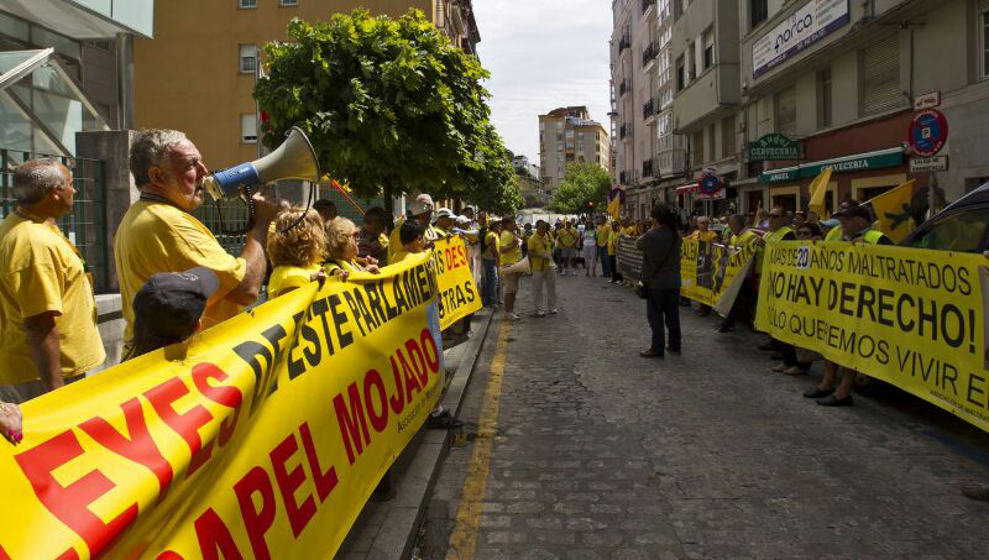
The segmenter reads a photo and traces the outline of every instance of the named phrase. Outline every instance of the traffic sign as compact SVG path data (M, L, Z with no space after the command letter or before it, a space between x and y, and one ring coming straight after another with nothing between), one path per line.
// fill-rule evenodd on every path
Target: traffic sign
M723 183L718 176L711 174L707 174L700 181L700 190L702 194L711 196L722 189Z
M909 141L915 153L920 156L927 157L935 155L943 148L948 136L948 122L942 113L935 109L929 109L916 114L910 126L909 135Z
M943 172L948 170L948 155L944 155L927 158L911 158L909 164L909 173Z

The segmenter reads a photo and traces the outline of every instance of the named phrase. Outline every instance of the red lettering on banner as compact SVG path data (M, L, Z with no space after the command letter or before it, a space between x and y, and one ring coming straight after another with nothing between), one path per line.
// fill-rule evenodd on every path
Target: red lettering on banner
M429 329L422 329L420 336L420 347L425 350L425 359L427 364L432 372L437 373L439 372L439 357L437 345Z
M208 508L194 522L198 543L204 560L220 560L219 552L223 554L223 560L244 560L228 528L220 517L212 508Z
M388 421L388 402L384 383L378 371L371 369L365 374L363 387L365 406L372 426L376 431L380 433L387 427ZM375 408L372 395L372 388L377 389L380 405L380 414Z
M338 479L334 467L331 465L327 471L322 471L308 424L304 422L300 425L299 432L307 458L319 499L321 503L328 497L338 483Z
M414 339L410 339L405 342L405 347L412 365L418 378L420 386L424 388L428 385L428 373L426 362L424 357L422 351Z
M122 434L103 418L98 416L85 421L79 425L80 429L104 447L133 462L146 467L156 476L159 484L159 499L163 499L173 478L173 469L150 435L140 401L135 397L120 405L129 437Z
M213 442L209 441L204 447L198 430L210 422L213 417L202 405L195 405L185 413L179 414L171 405L176 401L189 393L188 387L178 378L174 377L143 393L162 420L180 436L187 444L190 450L191 458L186 477L190 476L210 458Z
M209 363L201 363L192 368L192 378L196 387L205 397L214 402L233 409L232 415L221 423L218 439L218 445L223 446L232 436L236 426L243 398L243 394L238 387L231 385L225 385L213 386L208 383L209 379L218 382L224 382L230 377L218 367Z
M270 560L271 556L265 540L265 533L273 524L276 512L276 507L273 488L269 477L266 471L256 465L233 486L251 545L255 560ZM259 510L255 507L253 497L254 493L261 496L261 506Z
M64 432L26 451L15 455L15 459L41 502L52 514L80 536L89 548L91 556L97 556L120 533L135 520L138 512L138 504L132 504L107 524L86 507L116 487L104 474L97 470L93 470L67 486L63 486L51 473L84 453L75 435L70 430Z
M301 462L290 472L286 470L286 462L299 450L294 434L289 434L270 454L275 479L280 491L294 537L298 537L316 512L316 505L311 495L307 495L300 504L296 502L295 493L304 482L306 478Z
M405 398L409 404L412 400L412 393L415 389L417 393L422 391L421 387L414 373L409 366L404 354L399 349L396 354L403 370L405 386Z
M355 462L357 456L363 453L364 446L370 444L370 437L360 395L356 383L351 383L348 387L348 394L350 407L349 411L342 394L334 396L333 402L343 442L351 465ZM354 451L356 447L356 456Z
M390 360L396 387L396 394L390 398L390 402L392 410L395 414L400 414L404 408L405 404L405 400L403 396L403 384L395 358L393 355Z

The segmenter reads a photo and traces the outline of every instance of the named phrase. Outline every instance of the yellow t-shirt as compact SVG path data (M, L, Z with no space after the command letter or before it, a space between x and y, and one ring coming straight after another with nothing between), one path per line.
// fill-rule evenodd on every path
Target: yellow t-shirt
M717 236L717 233L711 230L703 232L696 230L690 234L690 238L700 241L709 243L715 240Z
M500 235L500 248L512 247L512 250L501 254L501 266L507 266L516 263L521 260L521 248L517 242L517 238L512 231L503 231Z
M553 241L550 235L541 236L537 233L530 236L527 242L528 253L532 272L550 270L554 265L552 258L553 246ZM548 258L541 257L540 254L549 254Z
M389 262L389 265L396 264L401 262L410 256L414 255L418 255L424 252L413 252L407 251L404 248L395 254L395 260Z
M226 295L240 284L246 273L246 260L232 256L224 250L211 232L194 216L167 203L140 200L131 206L125 214L115 236L115 259L122 300L122 313L126 323L124 338L126 347L132 343L134 321L133 300L137 292L152 275L159 273L180 272L199 266L213 270L219 281L219 288L208 302L203 317L204 329L235 316L241 310L240 306L226 299Z
M38 219L31 219L13 212L0 223L0 357L0 384L19 384L39 379L40 375L24 327L24 318L55 311L55 324L60 340L60 364L63 377L80 375L105 361L105 351L96 325L97 317L93 291L82 262L69 242L56 227Z
M268 289L269 299L273 299L279 296L288 289L301 288L307 286L311 281L312 275L317 273L321 270L321 265L317 263L306 267L283 265L277 266L273 269L268 282Z
M608 256L617 255L617 249L619 237L621 232L619 231L610 231L607 244Z
M362 266L355 261L348 261L337 259L332 259L323 264L323 268L328 276L332 276L334 271L342 269L349 273L364 272L365 270ZM394 256L399 257L398 252L396 252ZM391 259L388 262L393 263ZM393 261L398 263L398 260Z
M402 250L403 246L401 242L400 234L400 230L406 219L404 216L395 221L394 226L388 237L387 250L388 248L388 263L391 264L396 253ZM426 243L435 241L441 237L439 229L429 224L424 231L423 238Z
M605 247L608 245L611 233L611 227L607 224L603 224L596 228L597 246L600 247Z
M578 233L576 230L568 228L563 228L557 234L557 246L560 248L573 248L576 244L578 237Z
M488 231L485 236L484 249L482 256L484 259L493 260L497 260L497 255L500 250L500 239L499 234L493 231Z

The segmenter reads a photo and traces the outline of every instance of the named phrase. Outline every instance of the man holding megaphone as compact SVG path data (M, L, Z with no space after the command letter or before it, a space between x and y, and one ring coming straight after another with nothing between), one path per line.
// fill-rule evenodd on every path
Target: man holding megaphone
M253 222L240 257L234 257L224 250L211 232L191 213L203 203L204 181L209 173L196 146L181 131L153 129L139 132L131 148L130 168L141 195L125 215L115 235L115 259L122 299L122 313L126 322L123 360L131 358L134 328L133 299L145 282L156 273L180 272L196 267L203 267L215 272L220 286L209 299L202 325L206 328L238 314L241 307L256 302L266 271L265 241L268 228L279 208L259 194L252 194Z

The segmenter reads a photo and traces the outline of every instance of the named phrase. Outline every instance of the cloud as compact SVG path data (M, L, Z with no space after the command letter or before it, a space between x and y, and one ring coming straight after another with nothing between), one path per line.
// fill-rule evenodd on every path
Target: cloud
M482 64L492 75L485 85L491 93L492 120L511 151L527 155L536 164L539 156L538 116L560 106L587 105L592 117L609 128L609 41L612 29L611 3L605 0L475 0L473 4L482 39L477 50Z

